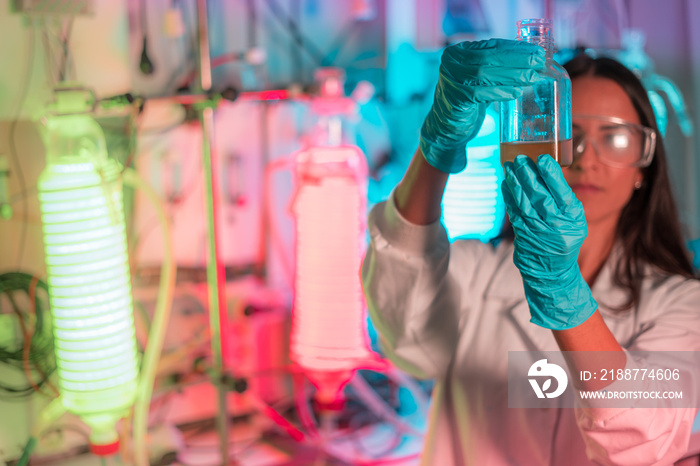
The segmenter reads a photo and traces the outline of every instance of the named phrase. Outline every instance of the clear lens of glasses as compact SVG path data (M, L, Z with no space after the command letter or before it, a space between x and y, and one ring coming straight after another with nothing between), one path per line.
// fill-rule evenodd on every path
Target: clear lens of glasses
M574 159L581 156L585 150L588 143L592 143L595 151L601 162L614 167L644 167L649 165L653 157L657 135L653 129L617 118L574 114L572 119L573 133L573 145Z

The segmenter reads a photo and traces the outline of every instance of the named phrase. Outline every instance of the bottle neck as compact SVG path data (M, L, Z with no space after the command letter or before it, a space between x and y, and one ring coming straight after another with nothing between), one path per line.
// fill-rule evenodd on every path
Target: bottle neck
M545 56L548 60L553 58L554 50L554 44L552 40L538 39L534 39L527 40L523 40L526 42L541 46L545 51Z
M554 46L553 42L548 42L550 43L542 44L537 44L541 46L545 49L545 57L548 61L549 60L553 59L554 51Z
M518 25L517 40L526 42L538 45L544 48L548 59L552 58L554 51L554 37L550 20L522 20Z

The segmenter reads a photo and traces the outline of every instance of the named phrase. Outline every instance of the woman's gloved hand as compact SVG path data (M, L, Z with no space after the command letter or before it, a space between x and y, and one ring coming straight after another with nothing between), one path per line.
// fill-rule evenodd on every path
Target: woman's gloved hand
M530 158L519 154L513 163L509 162L504 163L505 177L502 187L506 208L515 232L514 249L514 262L522 274L526 297L531 311L531 322L551 330L562 330L577 326L585 321L594 313L598 306L580 272L577 261L580 248L587 235L587 226L582 205L568 185L558 164L548 155L540 155L536 165Z
M421 128L420 147L425 158L429 164L446 173L457 173L466 167L466 145L478 132L483 122L487 105L492 102L510 100L522 94L521 87L531 85L538 80L537 70L543 69L545 58L544 49L534 44L504 39L491 39L486 41L464 42L447 47L442 54L439 76L432 107Z

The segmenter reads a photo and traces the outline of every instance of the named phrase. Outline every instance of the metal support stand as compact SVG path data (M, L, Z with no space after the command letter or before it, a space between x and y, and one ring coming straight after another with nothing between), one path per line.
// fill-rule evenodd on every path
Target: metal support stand
M202 158L205 180L205 194L207 217L207 241L208 245L207 274L211 343L213 363L212 377L218 393L217 429L219 436L221 459L221 465L227 465L229 460L228 443L228 430L227 389L224 383L225 368L223 359L224 335L222 331L227 328L227 316L223 298L225 282L224 269L218 253L218 230L217 226L218 184L214 172L217 160L214 145L214 110L211 105L206 105L200 109L199 115L202 132ZM202 93L208 93L212 85L210 55L208 33L207 0L197 0L198 56L198 85Z

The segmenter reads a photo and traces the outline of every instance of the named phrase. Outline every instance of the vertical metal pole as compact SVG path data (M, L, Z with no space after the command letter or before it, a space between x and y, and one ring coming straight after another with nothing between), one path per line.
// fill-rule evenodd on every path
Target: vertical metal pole
M413 47L416 43L417 5L415 1L395 0L386 0L385 22L386 52L387 59L385 77L386 98L393 105L400 107L407 104L419 86L418 80L407 77L406 71L402 67L400 55L400 50L407 44Z
M290 51L290 58L293 63L291 77L292 82L303 83L304 81L303 68L303 60L301 47L295 41L290 41L291 50ZM290 31L296 27L298 31L301 31L301 12L299 0L291 0L288 14Z
M269 106L267 101L263 100L259 103L261 109L260 122L260 129L261 163L264 172L261 197L263 201L263 214L261 217L261 227L262 237L257 261L261 267L261 278L265 280L267 285L271 285L268 264L269 261L272 256L267 249L270 247L270 230L269 226L270 220L277 213L272 211L275 199L270 197L270 184L272 181L268 173L268 167L270 155L269 144Z
M543 18L548 19L553 19L552 14L553 16L553 7L552 0L544 0L544 10L543 14L544 14Z
M218 394L217 428L219 435L221 458L221 464L225 466L228 462L228 437L227 390L223 381L224 370L223 351L224 343L222 329L226 329L227 317L222 298L225 281L224 271L218 252L218 233L217 222L218 188L214 170L216 159L214 143L214 109L207 106L199 113L202 132L202 158L205 180L205 196L207 216L207 241L208 245L207 272L211 344L214 369L213 374ZM207 16L207 0L197 0L198 42L198 65L199 85L203 93L209 92L212 85Z

